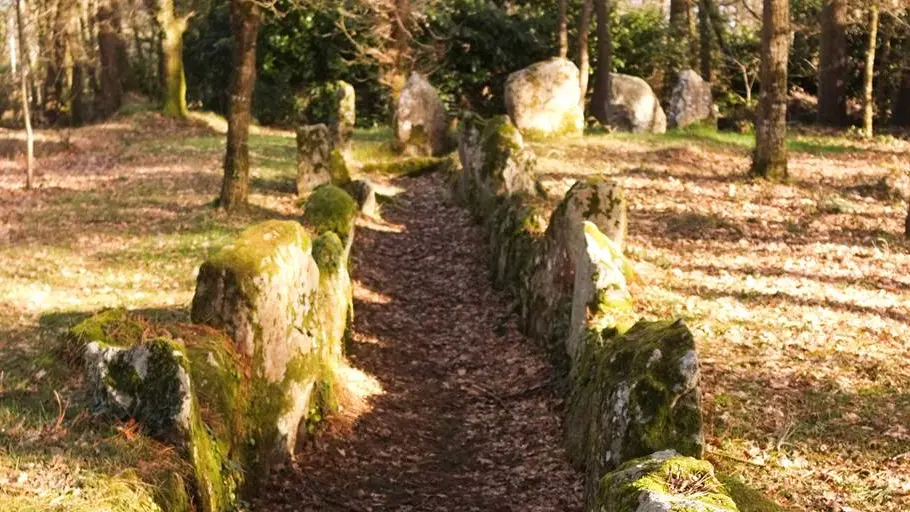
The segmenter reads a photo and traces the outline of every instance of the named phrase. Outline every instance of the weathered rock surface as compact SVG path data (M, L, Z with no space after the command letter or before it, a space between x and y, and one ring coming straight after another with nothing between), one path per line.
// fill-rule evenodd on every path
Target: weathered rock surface
M672 450L665 450L637 459L629 461L616 470L604 476L600 483L595 508L598 512L735 512L739 510L721 483L715 476L713 466L707 461L681 456Z
M564 135L582 135L584 127L584 113L580 104L579 71L571 61L563 58L555 58L540 62L509 75L505 87L505 101L507 112L524 136L536 138Z
M444 104L435 88L420 74L414 72L406 82L399 96L395 116L395 131L396 139L406 155L414 156L438 156L447 152L451 146L448 133L449 127L449 117Z
M302 94L297 98L298 108L298 123L304 125L325 124L329 129L332 141L333 147L345 151L349 142L356 120L355 93L353 86L345 81L334 81L321 84Z
M607 110L608 114L608 125L614 129L636 133L665 133L667 125L666 116L657 97L649 85L643 79L625 74L611 73L611 90L610 103Z
M668 114L669 128L684 128L693 124L715 121L715 110L711 90L711 84L703 80L694 70L687 69L680 72L669 103Z
M296 130L297 154L297 164L298 168L297 181L297 189L298 195L305 195L320 185L332 182L331 163L333 152L333 143L329 128L324 124L298 126Z
M355 180L350 183L347 190L357 203L361 213L369 217L376 217L378 212L378 207L376 195L376 187L370 181L364 180Z

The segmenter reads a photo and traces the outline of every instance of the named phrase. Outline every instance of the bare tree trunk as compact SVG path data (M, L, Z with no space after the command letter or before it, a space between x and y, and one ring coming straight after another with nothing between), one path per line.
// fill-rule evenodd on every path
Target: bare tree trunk
M44 107L44 114L49 124L57 124L63 110L63 98L66 75L66 53L67 39L65 33L65 24L69 18L70 0L57 0L52 22L50 26L48 42L48 49L51 55L47 62L44 89L45 102Z
M558 17L557 21L558 41L558 56L562 58L567 58L568 46L567 15L567 0L558 0Z
M34 135L31 123L31 118L29 100L29 60L26 54L25 33L23 22L23 12L22 0L16 0L16 15L18 35L18 44L20 65L21 95L22 108L26 134L27 155L26 174L26 189L31 190L33 183L34 161Z
M776 180L784 180L788 178L786 136L787 88L788 64L790 33L790 15L789 0L763 0L763 20L761 42L761 91L756 122L756 142L751 171L751 175Z
M393 102L393 111L411 68L411 54L410 50L411 42L411 26L412 12L410 0L394 0L395 10L391 14L392 61L391 68L386 72L387 76L384 80L391 89Z
M900 73L890 73L887 71L891 68L892 50L892 39L894 28L894 23L887 17L880 17L879 23L882 43L881 48L877 48L876 60L878 61L879 77L875 86L874 93L877 111L880 123L889 118L890 116L893 76Z
M579 16L578 31L579 76L580 98L581 108L584 110L587 93L590 66L589 49L588 50L589 42L590 20L592 5L592 0L582 0L582 8Z
M910 204L908 204L908 210L907 215L905 221L905 236L910 239Z
M597 35L598 39L597 52L597 57L590 112L600 123L604 124L608 122L611 81L610 74L612 70L612 44L609 14L612 7L608 0L594 0L597 20Z
M689 34L689 0L670 0L669 26L668 35L669 43L663 88L663 96L668 99L680 71L688 67L691 57L689 53L690 47Z
M821 16L821 43L818 74L818 119L820 123L835 126L841 126L846 124L846 83L847 69L846 42L847 8L846 0L825 0Z
M98 25L98 42L101 71L100 76L100 109L103 116L109 116L117 112L121 106L123 90L122 83L121 55L123 46L114 9L111 3L106 2L99 6L96 18Z
M234 211L246 205L249 191L249 148L248 143L252 104L252 99L256 78L256 46L258 34L262 21L261 9L254 0L230 0L230 13L232 29L235 41L229 112L228 117L228 129L224 170L224 176L219 204L225 210Z
M164 115L177 118L186 118L188 114L186 99L186 83L183 59L183 36L186 30L189 16L177 17L175 11L174 0L159 0L160 2L157 18L163 32L161 40L161 52L163 56L162 101L162 111Z
M873 3L870 7L869 20L869 30L867 48L865 58L864 83L863 120L863 127L862 129L864 137L869 138L873 137L873 116L874 110L873 91L874 67L879 16L879 9L877 3Z
M699 0L698 18L699 36L699 54L700 72L704 80L711 82L713 78L712 45L711 36L711 24L708 0Z

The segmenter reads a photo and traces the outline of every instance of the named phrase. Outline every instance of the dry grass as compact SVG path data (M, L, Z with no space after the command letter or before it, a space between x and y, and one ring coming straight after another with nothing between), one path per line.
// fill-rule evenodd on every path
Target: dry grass
M889 138L872 143L802 134L791 141L791 184L777 185L747 180L750 138L733 135L692 132L653 136L596 136L535 145L550 189L565 190L572 178L597 172L623 181L631 205L629 251L647 277L636 293L641 313L654 317L683 316L696 334L702 362L711 461L795 511L893 511L910 509L910 367L906 363L910 339L910 250L902 235L906 204L887 183L905 181L910 144Z

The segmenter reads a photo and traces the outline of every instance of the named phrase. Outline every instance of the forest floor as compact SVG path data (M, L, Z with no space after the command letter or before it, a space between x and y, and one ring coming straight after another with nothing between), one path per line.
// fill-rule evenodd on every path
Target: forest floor
M648 317L682 316L696 335L702 366L709 459L723 470L792 510L879 512L910 509L910 367L905 363L910 337L910 246L901 235L906 205L887 180L904 178L910 155L908 142L886 137L867 143L840 135L797 134L791 142L793 182L778 186L746 179L751 137L695 131L655 136L597 135L534 145L545 181L555 197L581 175L600 173L622 180L630 203L629 255L643 276L633 291L641 314ZM291 132L260 130L253 134L252 208L230 218L210 206L220 187L223 138L219 119L201 115L189 126L143 112L99 125L63 132L39 132L37 190L24 192L20 135L0 130L0 510L150 510L155 475L183 468L173 451L147 438L131 424L113 424L86 413L78 374L54 356L60 333L78 315L113 306L141 309L156 318L185 320L199 263L250 223L272 218L297 218L301 211L294 193L295 145ZM547 379L546 365L520 338L506 312L507 300L486 286L481 238L462 213L443 200L437 177L399 183L406 191L382 208L384 221L361 223L356 260L358 339L351 356L385 388L349 430L331 428L313 439L298 468L290 467L278 474L293 480L305 468L308 485L269 504L293 509L292 499L329 509L358 504L378 510L391 506L489 510L536 504L541 510L572 508L578 488L548 440L558 438L559 399L545 391L520 394ZM388 133L375 129L356 133L354 156L362 161L392 158L385 149ZM496 443L500 435L530 442L521 454ZM481 452L459 460L449 449L469 444ZM413 439L403 438L404 418L415 420ZM377 471L395 462L402 464L397 473ZM445 498L423 492L438 483ZM349 466L318 465L330 457ZM495 482L483 477L493 473L509 476ZM427 475L414 475L408 467L426 469ZM407 313L391 317L391 304ZM331 496L311 486L334 488ZM459 294L471 300L456 308ZM475 422L490 421L480 433Z

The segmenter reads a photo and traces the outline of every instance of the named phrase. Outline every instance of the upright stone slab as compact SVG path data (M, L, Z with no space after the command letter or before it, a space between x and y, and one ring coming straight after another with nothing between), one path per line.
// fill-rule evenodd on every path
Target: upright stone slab
M324 124L298 126L296 130L297 154L297 189L298 195L305 195L320 185L332 182L333 156L333 144L329 128Z
M476 155L477 161L473 162L475 176L488 199L526 193L533 193L534 189L533 171L536 164L536 159L533 153L525 147L521 133L507 116L497 116L486 121L483 130Z
M347 150L356 119L355 92L352 85L343 81L324 82L297 96L298 124L305 125L325 124L329 129L333 147L345 152Z
M564 135L582 135L584 127L584 115L580 100L579 79L579 71L571 61L563 58L553 58L532 65L509 75L505 87L505 101L507 112L524 136L535 138L542 138Z
M595 505L591 510L602 512L737 512L738 508L722 484L715 476L713 466L707 461L681 456L673 450L665 450L629 461L614 471L604 476L600 483Z
M684 128L690 125L712 121L716 122L711 88L711 84L703 80L694 70L687 69L680 72L669 103L668 116L669 128Z
M292 458L301 422L306 415L314 385L320 378L321 342L311 327L319 281L319 269L311 254L312 246L309 235L299 223L291 221L269 221L247 229L232 244L225 247L200 268L191 313L192 321L223 329L242 352L253 361L253 380L263 383L255 388L262 394L253 401L262 409L257 413L275 418L256 434L261 458Z
M450 150L449 131L449 117L444 104L435 88L421 74L415 73L409 77L398 98L395 115L395 133L397 142L408 156L439 156Z
M649 85L643 79L629 75L615 73L611 73L611 93L607 110L608 114L608 125L616 130L637 133L662 133L666 131L667 119L658 99Z

